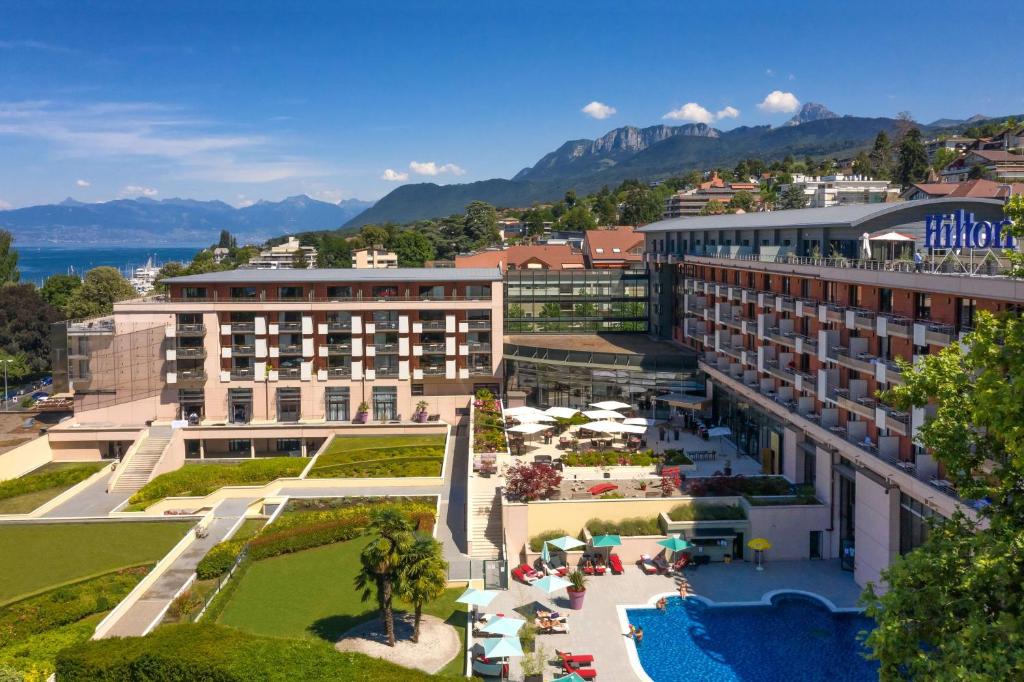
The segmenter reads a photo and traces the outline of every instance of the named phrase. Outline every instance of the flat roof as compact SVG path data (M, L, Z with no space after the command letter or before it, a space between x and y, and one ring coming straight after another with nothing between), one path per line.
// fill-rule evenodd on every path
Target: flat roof
M616 333L598 334L513 334L504 336L505 343L528 347L558 350L635 355L650 355L660 353L679 353L680 349L667 342L652 339L641 333Z
M499 281L503 278L498 268L387 268L373 269L339 268L285 269L239 269L168 278L165 282L177 284L262 283L282 283L367 282L405 282L428 281L464 282L482 281L486 282Z
M861 204L850 204L821 208L811 208L676 218L661 220L638 229L639 233L728 229L775 229L805 227L855 227L863 223L882 218L890 218L896 223L905 215L907 220L920 221L924 215L950 212L959 208L974 209L1002 207L1003 201L996 199L939 198L887 203Z

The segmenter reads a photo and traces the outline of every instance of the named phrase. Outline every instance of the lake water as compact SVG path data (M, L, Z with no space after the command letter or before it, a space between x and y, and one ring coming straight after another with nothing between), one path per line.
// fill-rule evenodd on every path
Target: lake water
M151 256L156 264L161 265L170 261L188 262L202 247L197 246L175 247L125 247L121 246L77 248L57 247L16 247L19 253L18 267L21 274L21 281L34 283L39 285L48 277L54 274L68 274L71 268L76 274L83 275L90 269L100 266L112 266L129 276L135 268L145 265Z

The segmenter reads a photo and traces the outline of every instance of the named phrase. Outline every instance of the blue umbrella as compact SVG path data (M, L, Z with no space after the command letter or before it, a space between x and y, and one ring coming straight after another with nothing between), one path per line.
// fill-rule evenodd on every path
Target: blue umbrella
M569 586L572 584L569 581L555 575L548 575L534 582L533 585L549 594Z
M550 562L550 553L548 547L547 542L543 543L541 554L540 557L542 561L546 563Z
M548 541L548 544L561 550L566 551L584 546L585 544L576 538L569 536L565 536Z
M500 616L490 621L487 625L480 629L482 632L504 636L516 636L521 628L525 625L525 620Z
M613 547L622 545L620 536L615 534L610 534L608 535L604 535L594 536L591 541L593 548Z
M658 541L657 544L674 552L684 550L692 546L687 540L674 536Z
M496 591L480 590L473 588L468 588L455 602L476 606L487 606L498 594Z
M486 657L490 658L494 658L510 656L524 656L519 637L488 638L482 642L483 649Z
M584 679L577 673L572 671L569 675L555 679L553 682L584 682Z

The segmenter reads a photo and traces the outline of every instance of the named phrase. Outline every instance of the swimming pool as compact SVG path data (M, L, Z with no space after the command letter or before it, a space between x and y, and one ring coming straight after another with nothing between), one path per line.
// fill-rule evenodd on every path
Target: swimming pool
M878 679L878 664L861 656L866 650L856 637L860 631L873 629L875 621L857 612L833 612L817 599L801 594L786 592L772 595L771 605L712 605L697 597L668 597L665 612L652 608L626 608L629 623L644 630L643 642L636 647L640 665L654 682L691 682L698 680L713 682L780 682L822 680L830 682L858 682Z

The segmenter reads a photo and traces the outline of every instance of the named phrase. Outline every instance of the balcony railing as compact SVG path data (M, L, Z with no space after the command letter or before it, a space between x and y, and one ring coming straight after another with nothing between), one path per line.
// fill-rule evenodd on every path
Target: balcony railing
M255 354L255 349L254 345L243 344L241 345L231 345L232 356L250 356Z
M284 332L301 332L302 328L302 324L301 321L282 321L278 323L278 327L279 331Z
M424 343L422 345L423 353L427 354L430 353L435 353L444 354L446 351L446 343Z
M302 344L281 344L279 347L279 352L282 354L301 354L302 350Z
M397 354L399 350L398 343L381 343L374 346L378 354Z
M492 375L493 371L490 366L469 366L469 374L472 376L477 376Z
M468 320L468 328L472 330L485 330L491 328L491 320Z
M298 379L301 375L301 369L298 367L283 367L278 370L278 379Z
M253 368L247 368L245 369L230 369L230 378L233 380L253 380L255 373Z
M351 320L345 321L327 321L327 328L329 332L350 331L352 327Z
M177 336L201 336L205 334L205 325L201 323L189 323L187 324L180 324L176 325L176 332Z
M423 366L420 368L424 376L443 376L446 372L446 368L443 366Z
M384 320L382 321L374 321L375 329L378 330L397 330L399 325L397 320Z
M205 384L207 377L205 371L199 370L191 370L187 371L179 371L176 375L177 384L184 386L192 386ZM79 383L77 379L75 383Z
M347 365L343 367L332 367L327 369L328 379L338 379L351 377L351 368Z
M468 344L470 353L485 352L490 352L491 348L491 344L482 342L471 342Z
M375 377L392 377L398 375L398 368L390 366L386 366L382 367L375 367Z
M176 359L200 359L206 357L206 349L203 347L178 347L175 351L175 355Z
M230 327L232 333L254 333L255 329L255 322L232 322Z
M421 321L422 329L425 330L446 330L446 324L445 320L424 320L426 321Z
M329 355L346 355L351 353L352 347L351 343L346 343L342 344L328 344L327 347Z

